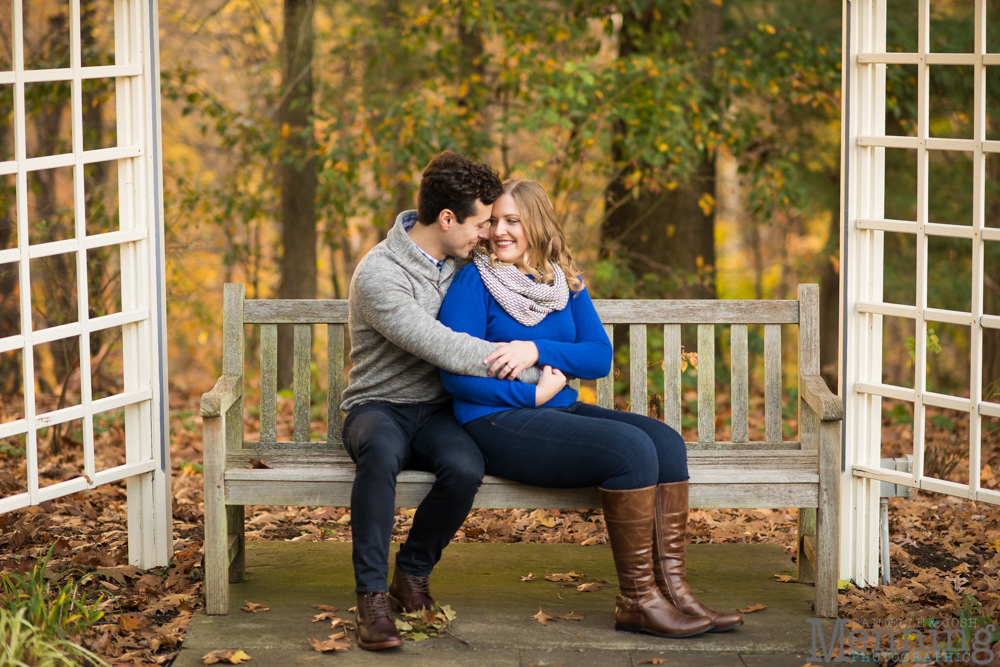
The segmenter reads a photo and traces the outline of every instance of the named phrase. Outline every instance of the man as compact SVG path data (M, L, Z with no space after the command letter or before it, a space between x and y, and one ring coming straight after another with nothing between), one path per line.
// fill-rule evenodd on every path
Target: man
M453 416L450 397L441 383L438 367L464 375L488 376L491 368L485 361L499 346L452 331L436 320L441 303L461 260L468 257L478 240L488 238L492 203L502 194L501 180L489 166L447 151L435 157L423 172L416 211L401 212L385 240L374 247L358 265L350 286L351 369L342 407L347 413L343 433L344 446L358 466L351 499L353 552L357 599L356 631L360 647L373 651L403 644L388 608L408 611L435 604L428 590L428 578L441 553L468 514L484 473L484 461L474 442ZM389 545L393 526L396 476L403 469L425 470L436 474L435 485L416 511L409 535L397 554L392 580L387 589ZM538 383L538 368L522 370L517 380Z

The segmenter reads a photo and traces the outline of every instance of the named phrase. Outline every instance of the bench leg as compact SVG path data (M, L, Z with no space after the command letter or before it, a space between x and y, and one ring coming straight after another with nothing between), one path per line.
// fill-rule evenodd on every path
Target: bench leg
M799 508L798 513L797 566L797 579L799 583L810 584L815 583L816 579L815 563L810 552L806 547L806 538L816 538L816 520L817 512L815 508Z
M820 428L821 445L819 504L816 523L816 600L815 611L817 616L837 618L838 612L839 542L840 532L839 515L840 493L840 463L841 421L823 421Z
M245 580L245 539L244 506L231 505L226 507L228 534L228 583L239 583Z
M224 420L221 416L203 419L204 439L204 463L205 581L206 613L210 615L227 615L229 610L228 587L229 546L228 541L227 512L224 500L224 449L223 440Z

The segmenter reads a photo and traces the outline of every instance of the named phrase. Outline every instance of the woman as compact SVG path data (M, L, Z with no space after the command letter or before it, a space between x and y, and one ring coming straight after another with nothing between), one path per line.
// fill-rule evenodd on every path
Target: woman
M570 252L547 195L537 181L515 180L504 183L504 193L494 204L488 248L478 248L473 261L457 274L443 303L439 318L447 327L495 342L512 341L488 358L498 372L495 379L461 376L442 371L443 382L453 397L456 417L475 439L485 458L487 473L529 485L556 488L570 488L598 485L620 586L615 613L616 629L673 638L731 629L744 623L738 614L720 614L696 600L685 580L685 544L688 509L686 451L682 437L660 421L626 412L609 410L578 402L576 391L566 385L566 374L590 380L608 375L613 350ZM537 386L508 381L526 367L541 364L544 372Z

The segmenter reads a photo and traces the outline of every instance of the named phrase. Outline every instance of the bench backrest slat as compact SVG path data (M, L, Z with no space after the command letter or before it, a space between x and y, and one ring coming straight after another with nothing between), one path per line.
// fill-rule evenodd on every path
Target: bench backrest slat
M731 419L732 441L736 443L746 443L749 439L748 419L749 397L748 331L748 326L744 324L732 324L730 335L731 363Z
M637 414L646 415L648 410L647 381L647 333L645 324L630 324L629 329L630 351L630 412Z
M345 328L343 324L329 324L327 328L328 334L327 370L328 403L327 408L328 424L327 441L330 446L341 441L341 434L343 423L343 414L340 408L344 386Z
M697 328L698 339L698 358L699 362L697 375L698 385L698 443L715 442L715 326L711 324L699 324Z
M799 361L802 374L819 374L818 288L814 285L801 285L797 301L707 300L594 300L594 304L610 339L616 324L629 325L630 359L630 411L645 415L648 404L647 324L663 326L663 421L678 431L682 431L682 366L681 325L697 324L698 368L698 437L691 449L796 448L799 443L783 443L782 414L781 324L799 324ZM344 300L244 300L242 285L227 285L224 315L224 373L243 373L243 328L238 325L260 324L260 443L273 448L339 449L344 414L339 409L344 388L345 349L348 302ZM277 442L277 324L294 324L293 388L293 443ZM315 323L327 325L327 441L311 442L310 423L312 328ZM717 324L730 325L732 443L715 441L715 337ZM749 325L764 325L765 429L764 443L749 441ZM614 409L614 373L596 381L596 398L599 406ZM813 424L800 421L800 439L804 446Z
M770 324L764 326L765 370L765 442L782 442L782 399L781 336L780 325Z
M598 299L593 302L602 322L608 324L795 324L799 322L799 302L787 300L761 301L745 300L676 300Z
M260 328L260 439L261 443L273 443L277 441L277 402L276 398L277 386L277 324L262 324Z
M284 323L301 324L315 324L348 323L348 302L344 300L245 300L243 319L246 324Z
M601 378L596 381L596 393L598 406L607 409L614 409L614 374L613 371L608 376ZM609 340L613 341L613 324L604 323L603 325Z
M665 324L664 329L664 385L663 414L665 423L679 433L681 432L682 375L681 360L682 347L681 342L681 326L677 324Z
M295 324L294 331L293 364L294 437L295 441L304 442L310 441L311 377L312 324Z

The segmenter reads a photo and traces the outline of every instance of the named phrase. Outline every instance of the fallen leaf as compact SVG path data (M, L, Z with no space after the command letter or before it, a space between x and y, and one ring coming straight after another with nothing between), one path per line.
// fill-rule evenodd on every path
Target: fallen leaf
M341 632L330 636L329 640L323 641L319 640L314 637L310 637L309 643L314 650L318 652L341 651L347 651L351 650L352 646L349 642L343 642L338 640L344 637L345 633Z
M314 608L322 611L335 612L339 610L335 607L326 605L322 605L316 604L318 605L313 605Z
M603 588L605 584L598 582L589 582L578 585L576 588L577 591L582 592L597 592Z
M971 544L964 544L959 547L955 549L952 553L956 558L965 558L973 554L972 548Z
M331 620L337 618L336 613L327 611L316 615L311 619L313 623L325 620Z
M123 614L119 619L118 625L122 632L135 632L149 627L153 624L149 619L144 616L137 614Z
M549 620L553 620L555 618L545 612L540 608L539 612L535 616L529 617L536 620L544 626L547 626Z
M240 609L245 612L252 613L256 613L270 610L268 609L270 608L260 603L255 603L245 600L246 605Z
M557 582L571 581L574 579L581 579L585 577L585 574L578 574L573 571L566 573L554 573L545 575L546 580Z
M250 465L246 466L246 468L251 469L271 469L271 467L262 461L258 459L250 459Z
M559 615L557 617L564 620L573 620L580 621L584 619L585 614L577 614L574 612L570 612L569 614L565 614Z
M774 575L774 578L778 581L782 583L797 583L797 578L789 575Z
M241 650L216 650L208 653L201 658L201 662L206 665L217 664L215 663L239 664L252 659L248 654Z
M530 573L526 576L522 576L520 577L520 581L525 582L532 581L534 580L533 573Z
M755 604L748 607L744 609L738 609L739 612L744 613L751 613L767 609L766 605L759 604Z
M638 664L645 664L660 665L665 663L669 660L663 658L655 657L639 661Z

